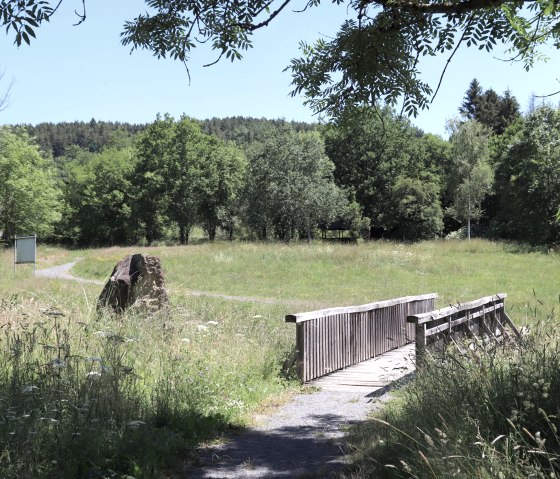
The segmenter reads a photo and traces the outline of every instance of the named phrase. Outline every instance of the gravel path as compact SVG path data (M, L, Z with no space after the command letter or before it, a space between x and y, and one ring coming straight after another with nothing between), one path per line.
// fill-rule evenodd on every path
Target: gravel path
M82 283L87 283L101 285L104 283L98 280L81 278L71 275L69 271L82 259L78 259L72 262L57 266L40 270L36 270L35 275L52 279L60 279L76 281Z
M51 279L59 279L75 281L82 283L94 284L103 286L104 282L99 280L82 278L74 276L69 272L82 258L77 259L77 260L61 265L35 271L36 276L45 277ZM290 301L265 298L261 298L241 296L236 296L218 293L197 291L193 290L187 290L187 293L192 296L205 297L210 297L233 301L247 302L267 304L275 304L294 305L303 304L299 301Z
M228 439L223 444L199 450L201 463L198 468L190 472L187 477L195 479L294 478L302 477L325 478L340 478L347 464L344 449L344 435L349 426L365 420L368 414L390 397L386 389L369 394L365 387L363 393L322 391L298 395L289 403L283 406L270 416L258 418L260 424Z

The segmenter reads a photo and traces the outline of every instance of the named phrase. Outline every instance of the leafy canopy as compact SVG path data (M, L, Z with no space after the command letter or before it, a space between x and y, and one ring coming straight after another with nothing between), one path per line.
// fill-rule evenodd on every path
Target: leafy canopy
M50 159L42 156L38 148L23 130L13 130L3 126L0 130L0 230L3 238L11 238L16 235L29 234L35 233L40 236L47 236L52 233L54 225L60 218L60 190L57 184L54 165Z
M513 59L522 61L527 69L540 57L538 46L551 40L557 48L560 44L560 8L555 0L462 0L348 0L348 18L343 19L339 33L333 39L320 39L313 45L301 44L302 58L292 60L294 94L305 94L307 103L316 111L336 115L351 105L371 104L381 100L393 107L402 97L404 113L415 116L420 108L425 108L437 91L420 79L419 62L422 56L448 53L450 61L460 44L492 51L499 42L509 47ZM320 6L321 0L309 0L303 5L295 0L145 0L148 11L125 23L122 34L122 44L150 50L159 58L171 57L187 64L196 45L208 42L217 53L211 64L224 57L233 61L242 57L242 52L252 47L252 36L255 31L266 27L287 8L306 10ZM44 0L0 0L0 22L8 34L15 33L15 44L29 43L39 25L54 14L61 2ZM86 0L74 0L78 5L78 24L86 18ZM331 0L338 5L344 0Z

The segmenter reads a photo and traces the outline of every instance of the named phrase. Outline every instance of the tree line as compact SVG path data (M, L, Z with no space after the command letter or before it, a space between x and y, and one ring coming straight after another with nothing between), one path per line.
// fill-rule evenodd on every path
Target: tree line
M249 119L240 117L199 121L184 117L176 120L166 115L145 126L98 122L9 127L0 128L0 227L4 239L35 232L46 240L82 245L151 244L157 241L188 243L193 227L201 227L210 241L219 237L270 240L314 239L319 228L335 223L344 226L353 237L419 240L450 235L481 235L547 245L559 243L560 173L560 110L546 104L521 116L517 101L509 91L500 96L491 89L484 91L474 79L458 112L462 115L448 123L449 140L423 132L389 108L353 108L328 125Z

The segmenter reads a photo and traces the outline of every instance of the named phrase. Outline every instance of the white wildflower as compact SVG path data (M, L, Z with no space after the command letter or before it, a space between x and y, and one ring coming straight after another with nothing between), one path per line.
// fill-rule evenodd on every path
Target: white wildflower
M146 424L144 421L138 420L134 420L127 423L127 426L133 429L135 429Z
M38 387L33 385L28 385L30 386L25 386L20 389L22 390L20 390L22 394L32 394L34 391L39 389Z
M92 371L88 373L87 372L87 377L90 378L99 377L101 376L101 372L96 371Z
M212 325L217 325L220 324L216 321L209 321L205 324Z
M197 330L201 332L203 331L207 331L208 329L208 327L204 325L197 325Z

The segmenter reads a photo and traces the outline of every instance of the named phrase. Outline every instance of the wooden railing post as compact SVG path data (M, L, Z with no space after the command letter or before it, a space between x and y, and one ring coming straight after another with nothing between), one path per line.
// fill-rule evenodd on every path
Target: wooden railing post
M426 340L426 324L416 324L415 328L416 340L415 338L416 350L416 363L417 365L421 363L423 359L426 352L427 343Z
M304 323L296 324L296 369L298 377L303 381L305 381L304 362L305 347L304 342L305 338L304 331Z

